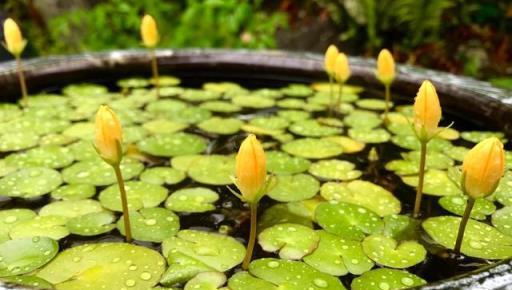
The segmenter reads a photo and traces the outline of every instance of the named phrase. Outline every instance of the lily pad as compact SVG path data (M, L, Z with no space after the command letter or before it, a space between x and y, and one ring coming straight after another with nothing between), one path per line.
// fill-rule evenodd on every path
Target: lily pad
M359 180L355 180L348 183L343 183L327 182L322 185L320 193L327 201L340 201L358 205L371 210L380 216L384 216L399 213L401 209L400 201L390 192L380 186L367 181Z
M318 181L310 175L304 174L298 174L294 175L281 175L277 177L277 183L275 187L270 191L266 194L273 199L284 202L304 200L313 197L318 192L320 185Z
M94 148L92 141L90 141L80 140L80 141L72 143L72 144L68 146L75 160L83 161L88 160L100 160L100 158L98 154Z
M130 213L130 218L132 233L134 240L153 242L161 242L167 238L174 236L180 229L179 217L169 210L162 208L143 208L137 211L131 210ZM117 227L124 236L125 234L124 220L122 216L117 223Z
M299 224L286 223L273 226L265 229L258 236L258 242L265 252L279 252L279 256L281 259L294 260L298 260L311 253L315 250L321 237L312 229Z
M343 151L342 147L335 143L327 140L311 138L302 138L304 139L299 139L286 143L282 145L282 150L292 155L305 158L312 159L320 159L332 157L339 155L344 152Z
M180 123L165 119L156 119L151 121L150 121L143 124L143 128L153 134L170 134L178 132L183 130L189 126L186 124Z
M158 206L161 203L167 198L168 192L166 188L158 185L137 181L129 181L125 183L125 187L127 195L128 207L131 210L137 210L143 208L149 208ZM102 206L113 211L123 212L122 211L121 199L118 185L114 184L101 191L99 196L99 200Z
M222 101L209 101L201 104L199 107L213 112L226 113L232 113L237 112L241 110L241 107L230 102Z
M250 120L249 124L259 127L272 130L280 130L284 129L288 127L290 122L286 118L280 117L270 116L272 117L258 117L251 120Z
M183 290L216 290L220 287L226 283L226 277L223 273L217 272L204 272L196 275L195 277L188 281Z
M198 102L215 100L220 98L221 97L221 93L216 91L210 91L195 89L186 89L181 95L180 93L180 98L190 102Z
M344 123L348 126L352 128L368 129L372 129L379 126L382 122L382 120L377 114L372 112L364 111L357 110L352 112L344 118Z
M301 84L291 84L286 87L283 88L279 91L284 94L288 96L295 97L306 97L312 94L314 92L313 91L309 86Z
M311 163L309 160L303 158L291 156L283 152L279 151L268 151L265 152L267 164L267 169L270 173L279 174L293 174L300 173L306 171L310 167Z
M12 154L5 159L8 165L15 166L19 168L28 167L36 167L59 168L65 167L69 165L74 161L74 157L71 153L69 148L62 147L58 146L45 146L28 150L22 153Z
M383 218L384 224L383 235L390 237L398 241L409 240L417 240L419 232L420 221L405 215L391 214L393 215L388 215Z
M113 167L100 159L90 160L76 163L62 171L62 176L64 181L70 184L91 184L97 186L106 186L117 182ZM124 180L129 180L138 175L144 168L143 164L133 159L128 158L124 158L121 163L121 170Z
M103 209L101 205L98 201L90 199L84 199L82 200L77 200L57 201L49 203L41 208L39 212L39 216L59 216L64 217L68 219L91 213L97 213L103 211Z
M308 171L313 175L319 178L323 179L346 180L352 180L358 178L362 175L362 172L358 170L355 170L355 165L349 161L341 160L322 160L312 164Z
M197 107L187 107L183 109L178 111L177 111L167 117L172 120L180 123L195 124L208 119L211 117L211 112L203 108Z
M396 145L405 149L414 150L420 150L421 145L420 142L415 135L396 135L391 138L392 143ZM443 152L444 150L448 149L453 146L450 142L446 140L438 138L434 138L428 143L427 148L428 151L439 151Z
M446 171L438 170L434 169L426 170L423 192L425 194L437 196L456 195L462 195L462 192L452 180L448 176ZM418 176L403 176L402 179L408 186L416 187L418 183Z
M168 118L175 113L185 109L187 106L187 104L181 101L177 100L171 100L167 99L165 100L160 100L154 101L150 103L146 106L146 111L157 117Z
M57 188L62 182L61 176L59 172L52 169L41 167L31 167L10 173L4 177L0 179L0 189L1 195L15 197L20 197L29 198L43 195Z
M467 131L461 133L461 137L465 140L474 143L478 143L486 139L491 137L495 137L501 140L505 143L507 141L503 132L482 131Z
M373 268L374 264L364 253L361 246L361 242L357 241L347 240L322 230L316 232L320 235L320 241L317 247L313 253L303 258L304 262L318 270L325 273L336 276L342 276L349 273L359 275Z
M320 204L316 209L315 218L319 225L328 232L339 236L346 239L360 241L367 235L377 233L381 231L383 227L383 222L377 214L370 210L357 205L343 202L331 202L333 201Z
M67 184L60 187L51 192L51 198L59 200L78 200L87 199L93 197L96 193L96 189L94 185L88 184Z
M351 128L353 129L349 129L348 134L350 137L358 141L365 143L384 143L390 140L391 135L384 129L379 129L357 128Z
M19 239L31 237L48 237L53 239L58 240L65 237L69 235L69 231L66 227L67 218L59 216L39 216L32 219L23 221L18 223L10 230L9 235L12 239Z
M161 279L162 285L172 285L176 283L187 281L198 274L202 272L216 271L221 272L227 271L242 262L245 254L245 249L243 245L232 237L219 234L193 230L182 230L175 236L164 241L162 245L162 253L167 257L169 265L168 269Z
M289 223L300 224L308 227L313 228L312 218L309 216L308 209L304 206L302 202L293 202L291 203L280 203L276 204L265 210L263 214L258 220L258 229L263 230L267 228L278 224Z
M393 172L398 175L407 175L418 174L419 172L419 165L415 162L407 160L397 159L399 160L393 160L385 164L385 169Z
M392 238L378 234L374 234L365 238L362 243L363 250L367 256L378 264L393 268L403 269L413 266L423 261L426 256L426 251L424 247L416 241L405 241L398 243Z
M403 270L380 268L365 273L361 276L354 279L351 285L351 290L381 290L385 289L393 290L406 289L418 286L425 285L427 282L423 279L415 275Z
M109 232L115 228L115 223L116 218L111 212L105 211L101 211L82 215L69 219L67 223L67 227L70 233L82 236L93 236Z
M23 276L13 276L0 278L0 281L8 283L12 283L18 285L24 286L31 287L41 290L47 290L45 289L51 290L55 288L52 284L45 280L35 276L25 275Z
M35 237L33 238L29 238L7 241L0 244L0 277L4 277L28 273L43 266L55 257L58 251L58 244L53 239L42 237Z
M335 135L341 132L339 128L324 125L317 120L313 120L307 119L309 120L304 120L296 122L289 127L289 130L293 133L297 135L309 137L319 137Z
M507 206L511 206L512 204L512 173L509 171L504 174L504 175L500 181L500 182L494 194L495 197L497 201L503 205Z
M210 189L202 187L197 187L195 188L187 188L181 189L172 193L168 198L165 204L165 207L173 211L178 212L182 212L197 213L209 211L216 209L214 203L219 199L219 195L217 193Z
M454 166L454 162L452 159L440 152L435 151L431 151L427 153L426 161L426 165L425 165L427 169L446 169ZM421 156L420 151L411 151L413 152L404 153L403 155L404 159L414 162L419 169L420 160Z
M144 152L152 155L164 157L171 157L183 155L196 154L200 153L206 149L207 143L202 137L187 133L178 133L174 134L157 134L140 141L138 144L139 149Z
M124 288L138 290L146 290L155 285L163 272L165 267L165 262L162 256L156 251L143 247L125 243L99 243L97 244L86 244L71 248L62 252L52 261L37 273L37 276L55 284L57 289L68 290L73 290L120 289Z
M512 207L508 206L500 209L495 212L492 216L492 224L500 231L506 235L511 236L512 238Z
M255 277L248 273L244 271L240 271L231 276L228 282L229 289L236 290L243 290L247 289L256 290L278 290L278 287L272 283L266 281Z
M211 133L223 135L229 135L237 133L240 129L243 123L241 120L233 118L225 118L213 117L198 124L197 127L206 132Z
M468 256L486 259L504 259L512 256L512 237L505 235L492 226L470 219L469 218L466 228L461 248L461 252ZM422 226L432 239L443 246L447 248L453 249L460 224L462 218L450 216L440 216L429 218L423 222Z
M140 176L140 180L149 183L159 185L167 184L170 185L179 183L184 180L186 176L184 172L173 168L167 167L154 167L145 170Z
M465 210L468 198L466 195L462 195L450 196L445 196L439 199L438 201L442 208L448 211L457 215L462 216ZM475 203L470 215L473 218L479 220L485 220L487 215L490 215L496 211L496 206L491 201L481 198L477 198Z
M356 153L362 151L365 147L365 143L360 142L345 136L328 136L330 137L326 137L322 138L322 139L330 141L340 145L343 149L343 153Z
M457 161L458 161L462 162L465 156L470 149L462 146L452 146L452 147L445 149L443 152L445 155Z
M310 113L308 112L303 111L299 110L279 110L279 112L277 113L279 117L286 119L291 122L296 122L302 120L308 119L310 117Z
M386 104L385 100L377 99L363 99L356 101L356 105L361 108L371 110L384 110L386 106ZM391 102L390 101L389 108L393 107L393 103Z
M9 235L9 231L17 224L23 221L30 220L36 217L36 213L29 209L9 209L5 210L0 210L0 243L10 239Z
M273 99L258 97L260 96L250 95L244 95L240 96L237 96L232 99L233 104L238 105L242 107L256 109L260 109L269 108L273 106L274 106L275 102Z
M187 171L187 174L194 180L204 184L215 185L226 185L232 183L231 177L234 173L235 169L235 160L233 156L215 155L207 155L195 160L191 163L190 167Z
M16 151L25 149L33 147L37 145L39 140L39 136L31 131L21 131L19 132L5 133L0 135L0 152Z

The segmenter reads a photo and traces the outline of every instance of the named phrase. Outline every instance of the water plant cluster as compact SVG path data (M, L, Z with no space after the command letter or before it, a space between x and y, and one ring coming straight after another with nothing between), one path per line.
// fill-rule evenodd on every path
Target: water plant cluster
M47 289L266 289L333 289L402 289L422 285L445 275L432 275L432 261L457 262L462 257L478 267L512 256L512 176L510 170L512 153L504 151L505 135L494 131L460 131L457 124L444 128L440 103L434 85L426 80L408 104L394 105L391 96L395 71L392 56L384 50L378 60L377 77L384 85L386 98L361 98L365 88L349 85L350 69L347 58L332 46L326 53L325 69L332 82L294 83L278 88L246 88L233 82L207 82L198 87L182 86L179 78L168 75L160 76L154 64L152 78L135 77L117 80L117 90L93 83L69 84L57 92L26 95L20 104L2 103L0 109L0 280ZM152 50L159 39L153 19L143 21L142 34L146 46Z

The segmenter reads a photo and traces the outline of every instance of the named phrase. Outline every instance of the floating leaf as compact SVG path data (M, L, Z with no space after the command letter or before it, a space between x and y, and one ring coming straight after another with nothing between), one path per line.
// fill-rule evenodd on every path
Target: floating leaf
M349 129L348 134L350 137L358 141L365 143L383 143L389 141L390 137L391 137L389 133L384 129L377 129L357 128L351 128L353 129Z
M65 167L71 164L74 160L73 156L68 148L56 146L46 146L42 147L38 147L21 153L13 154L9 155L5 160L8 165L15 166L19 168L28 167L36 167L59 168Z
M442 208L450 212L460 216L463 216L466 206L468 198L466 195L456 195L454 196L445 196L439 199L438 201ZM496 211L496 206L492 202L482 198L477 198L475 203L470 215L473 218L479 220L485 220L487 215L490 215Z
M393 160L385 164L385 169L393 172L398 175L407 175L418 174L419 172L419 165L415 162L412 161L399 159L400 160Z
M265 152L267 164L267 169L270 173L279 174L293 174L300 173L306 171L310 167L311 163L309 160L303 158L291 156L283 152L279 151L268 151Z
M36 213L29 209L8 209L6 210L0 210L0 243L10 239L9 232L14 226L23 221L30 220L36 217Z
M158 185L137 181L129 181L125 183L125 187L127 196L128 206L129 210L137 210L143 208L149 208L158 206L161 203L167 198L168 192L166 188ZM99 196L99 200L102 206L113 211L121 212L122 210L121 199L118 185L114 184L101 191Z
M4 242L0 244L0 277L4 277L28 273L43 266L55 257L58 251L58 244L53 239L42 237L34 237L32 238L18 239Z
M396 145L405 149L414 150L420 150L421 145L420 142L415 135L396 135L391 138L392 143ZM452 147L453 146L449 141L442 139L437 138L433 138L427 145L427 151L439 151L443 152L443 151Z
M169 210L161 208L143 208L137 211L131 210L130 213L130 218L132 233L132 235L135 240L152 242L161 242L167 238L174 236L179 230L180 225L179 221L179 217ZM125 235L125 229L123 217L121 217L117 223L117 227L122 234Z
M211 112L203 108L197 107L187 107L182 110L177 111L172 114L168 116L167 117L172 120L181 123L194 124L209 119L211 116Z
M59 216L67 218L72 218L91 213L97 213L103 211L103 209L101 205L98 201L90 199L82 199L84 200L79 200L57 201L49 203L41 208L39 212L39 216Z
M448 176L446 171L438 170L434 169L430 169L425 172L425 179L424 183L423 192L425 194L437 196L456 195L462 195L462 192L452 180ZM418 176L403 176L402 179L408 186L416 187L418 183Z
M16 151L25 149L33 147L37 145L39 140L38 135L30 131L21 131L19 132L5 133L0 135L0 152Z
M178 190L174 192L170 195L165 203L165 207L173 211L178 212L182 212L197 213L209 211L216 209L214 203L219 199L219 195L217 193L210 189L202 187L197 187L195 188L186 188Z
M178 132L183 130L187 128L188 126L189 125L185 124L164 119L156 119L151 121L147 122L142 125L144 129L153 134L170 134Z
M497 201L506 206L511 206L512 204L512 173L508 170L504 175L500 181L498 186L494 194L495 197Z
M280 203L276 204L265 210L265 211L258 220L258 228L260 231L272 226L279 224L288 223L300 224L308 227L313 228L312 218L310 216L308 210L305 206L303 202L293 202L291 203Z
M39 216L32 219L19 222L9 231L9 236L13 239L20 239L30 237L48 237L53 239L58 240L65 237L69 235L69 232L66 227L67 218L59 216Z
M172 237L164 241L162 245L162 253L168 258L169 268L162 277L161 282L164 285L172 285L176 283L187 281L199 273L203 272L216 271L223 272L232 268L242 262L245 254L245 249L243 245L232 237L218 234L192 230L183 230L178 233L176 237Z
M356 102L356 105L364 109L373 110L383 110L387 107L385 106L393 107L393 103L391 102L390 101L387 105L385 100L377 99L361 99Z
M213 117L209 119L202 122L197 125L200 129L206 132L211 133L225 135L229 135L237 133L240 129L243 123L241 120L233 118L225 118Z
M28 276L13 276L0 278L0 281L8 283L12 283L17 285L31 287L41 290L49 289L48 290L54 289L53 285L47 281L41 278L34 276L30 276L26 275Z
M341 132L339 128L324 125L318 121L309 119L308 120L304 120L296 122L289 127L289 130L293 133L297 135L309 137L319 137L335 135Z
M288 86L281 89L280 91L285 95L293 97L304 97L304 98L312 94L313 90L309 87L307 85L299 84L289 84Z
M62 171L62 176L64 181L70 184L91 184L97 186L106 186L117 182L114 171L111 165L98 158L93 160L78 162L67 168ZM124 180L128 180L138 175L144 168L143 164L133 159L128 158L124 158L121 163L121 170Z
M254 95L244 95L240 96L237 96L232 99L233 104L238 105L242 107L256 109L270 108L270 107L274 106L275 102L273 99L266 98L262 98L258 96Z
M94 123L88 122L79 122L73 124L63 131L62 135L78 139L82 139L84 140L91 141L94 136Z
M282 145L282 150L289 154L294 155L300 157L311 159L320 159L332 157L339 155L343 152L342 148L337 144L333 142L327 140L311 138L302 138L304 139L299 139L286 143Z
M308 112L303 111L299 110L279 110L277 114L278 114L278 116L286 119L291 122L296 122L302 120L308 119L310 117L310 113Z
M140 180L149 183L159 185L168 184L170 185L179 183L184 180L186 176L184 172L173 168L167 167L153 167L145 170L140 176Z
M180 93L180 98L190 102L198 102L215 100L220 98L221 97L221 93L217 91L210 91L195 89L186 89L181 95Z
M66 148L70 149L73 156L75 160L83 161L88 160L100 160L102 161L98 155L98 154L94 148L93 143L90 141L81 140L73 143Z
M393 269L382 268L380 269L376 269L365 273L361 276L354 279L351 285L351 290L396 290L409 288L417 286L425 285L427 282L423 279L406 271Z
M405 215L400 215L395 214L391 215L388 215L383 218L384 222L384 228L382 234L388 237L390 237L398 241L409 240L417 240L419 231L420 221L409 217Z
M168 100L160 100L154 101L150 103L146 106L146 111L157 117L167 118L175 113L185 109L187 106L187 104L181 101L177 100L172 100L166 99Z
M367 181L357 180L347 183L343 183L327 182L322 185L320 194L327 200L339 201L359 205L371 210L381 216L399 213L401 208L400 202L392 193L377 185Z
M226 185L232 183L231 177L234 173L235 169L235 160L233 156L215 155L209 155L196 159L192 159L193 161L190 165L189 169L187 170L187 174L194 180L204 184L215 185Z
M451 147L444 150L443 153L447 156L457 161L458 161L462 162L465 156L469 150L470 149L465 147L459 146L451 146Z
M356 153L362 151L365 147L365 143L364 143L357 141L345 136L331 136L327 137L321 138L338 144L343 148L343 153Z
M117 83L118 86L124 88L137 88L146 87L150 84L148 80L144 78L138 77L131 77L133 78L129 78L118 80Z
M306 106L306 102L305 101L301 99L291 98L285 98L287 99L283 99L277 102L277 106L281 108L292 109L304 110Z
M59 172L52 169L41 167L31 167L10 173L4 177L0 179L0 195L15 197L20 197L29 198L43 195L57 188L62 182L61 176Z
M109 232L115 228L115 224L114 223L116 219L112 213L105 211L101 211L78 216L74 218L69 219L67 223L67 227L70 233L82 236L93 236Z
M434 151L430 151L426 156L426 165L425 165L427 169L446 169L454 166L454 162L452 159L440 152ZM415 163L419 169L421 155L420 151L410 151L412 152L403 153L402 156L407 160Z
M247 289L256 290L278 290L278 287L272 283L266 281L255 277L248 273L249 272L241 271L236 273L232 276L231 276L228 282L229 289L234 290L243 290Z
M99 243L95 244L86 244L71 248L62 252L52 261L37 273L37 276L55 284L57 289L68 290L82 289L85 290L108 289L120 289L124 288L138 290L146 290L157 283L164 270L165 262L162 256L156 251L143 247L125 243Z
M362 172L358 170L355 170L355 165L349 161L341 160L322 160L312 164L308 171L313 175L319 178L325 179L344 180L350 180L358 178L361 176Z
M213 112L226 113L232 113L237 112L241 110L241 107L230 102L220 101L208 101L210 102L205 102L200 105L199 107Z
M67 184L60 187L51 192L51 198L59 200L78 200L87 199L92 197L96 194L96 190L95 186L88 184Z
M195 277L188 281L183 290L216 290L220 287L226 283L226 277L223 273L217 272L204 272L196 275Z
M499 139L505 144L507 140L503 132L483 131L467 131L461 133L461 137L465 140L474 143L478 143L486 139L491 137L495 137Z
M279 257L283 259L292 260L298 260L307 255L313 252L316 248L320 239L320 237L313 229L299 224L287 223L273 226L265 229L258 236L258 241L263 250L269 252L279 252Z
M350 272L352 274L359 275L371 269L375 265L364 253L361 246L361 242L357 241L347 240L322 230L317 231L320 236L320 243L313 253L303 258L304 262L318 270L325 273L336 276L343 276Z
M504 259L512 256L512 237L504 235L495 228L489 225L470 219L469 218L466 228L461 248L461 252L468 256L486 259ZM422 225L426 232L438 243L447 248L453 249L460 224L462 218L450 216L439 216L426 219Z
M288 127L290 122L285 118L281 117L269 116L271 117L258 117L251 120L250 120L249 124L259 127L272 130L280 130L284 129Z
M423 261L426 256L426 250L422 245L415 241L405 241L398 243L393 238L384 236L379 234L374 234L365 238L362 243L363 250L367 256L378 264L393 268L401 269L410 267Z
M492 224L500 231L506 235L511 236L512 238L512 207L508 206L507 206L496 211L492 216Z
M298 174L294 175L281 175L277 177L277 183L275 187L270 191L266 194L273 199L284 202L289 201L298 201L307 199L313 197L318 191L320 186L318 181L310 175L304 174Z
M347 239L360 241L368 234L376 233L381 231L383 227L383 222L377 214L361 206L343 202L327 202L319 204L316 209L315 218L319 225L325 230L330 233L335 234L343 238Z
M144 152L152 155L164 157L170 157L200 153L206 149L207 144L204 139L196 135L185 133L177 133L175 134L157 134L140 141L138 144L139 149Z
M352 112L344 118L344 123L348 126L352 128L368 129L372 129L379 126L382 122L382 119L375 113L367 111L362 111L358 110Z

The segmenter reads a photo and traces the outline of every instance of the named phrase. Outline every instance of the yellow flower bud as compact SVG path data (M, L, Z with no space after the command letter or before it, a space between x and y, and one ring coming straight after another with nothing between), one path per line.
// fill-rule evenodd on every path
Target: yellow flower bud
M262 192L265 186L267 174L266 167L266 160L264 151L261 144L253 134L250 134L242 143L236 157L236 184L245 200L250 203L258 202L264 192Z
M121 162L122 156L122 150L121 146L122 142L122 130L120 122L115 113L107 106L102 105L99 109L96 115L95 128L95 139L94 144L97 151L101 158L111 165L117 165Z
M504 173L505 167L505 153L501 141L494 137L492 137L482 141L473 147L465 156L462 169L463 172L462 187L465 193L469 196L474 199L488 196L494 192L500 180Z
M394 80L395 76L395 63L392 54L386 49L382 49L378 55L377 64L377 71L376 73L377 77L383 84L388 85Z
M349 64L347 56L343 53L339 53L336 59L334 73L334 75L337 81L344 83L349 78L351 73Z
M23 38L22 34L18 26L14 20L9 18L4 21L3 26L5 45L6 49L12 54L17 57L21 54L25 47L27 43Z
M141 24L141 35L143 42L144 45L149 48L153 48L158 44L159 40L159 34L157 26L155 21L152 16L146 14L143 18Z
M324 66L326 71L329 75L333 75L335 70L336 60L339 52L336 46L334 45L330 45L327 49L325 53L324 62Z
M438 125L441 118L441 108L438 96L435 88L429 80L425 80L420 87L415 99L414 108L414 125L417 136L422 141L427 141L434 137L439 131Z

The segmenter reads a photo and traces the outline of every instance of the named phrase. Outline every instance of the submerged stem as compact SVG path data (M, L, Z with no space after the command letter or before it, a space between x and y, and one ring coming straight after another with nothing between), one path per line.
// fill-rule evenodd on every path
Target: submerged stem
M420 155L421 153L419 172L419 177L416 195L415 204L413 213L413 217L417 218L418 217L420 213L421 203L423 191L424 180L425 170L427 142L425 141L420 141L421 145L421 150Z
M470 197L468 200L459 228L454 250L456 254L459 254L463 239L465 230L465 228L470 217L470 214L476 200Z
M151 60L152 72L154 83L156 90L157 97L159 97L159 75L158 70L157 59L155 49L151 49Z
M20 57L18 55L16 58L17 67L17 71L21 89L22 95L21 104L23 105L27 105L28 103L28 97L26 85L25 78L23 71L23 65Z
M119 187L120 194L123 213L123 219L124 223L125 231L126 242L131 242L132 238L131 231L131 227L130 222L128 205L126 192L123 178L121 170L119 165L113 165Z
M250 211L251 215L250 222L250 234L245 257L243 261L242 268L242 269L247 270L251 261L254 248L256 239L257 229L257 211L258 203L256 202L254 203L250 203Z
M391 99L390 90L390 84L385 84L385 104L384 121L387 122L388 120L388 115L390 104Z

